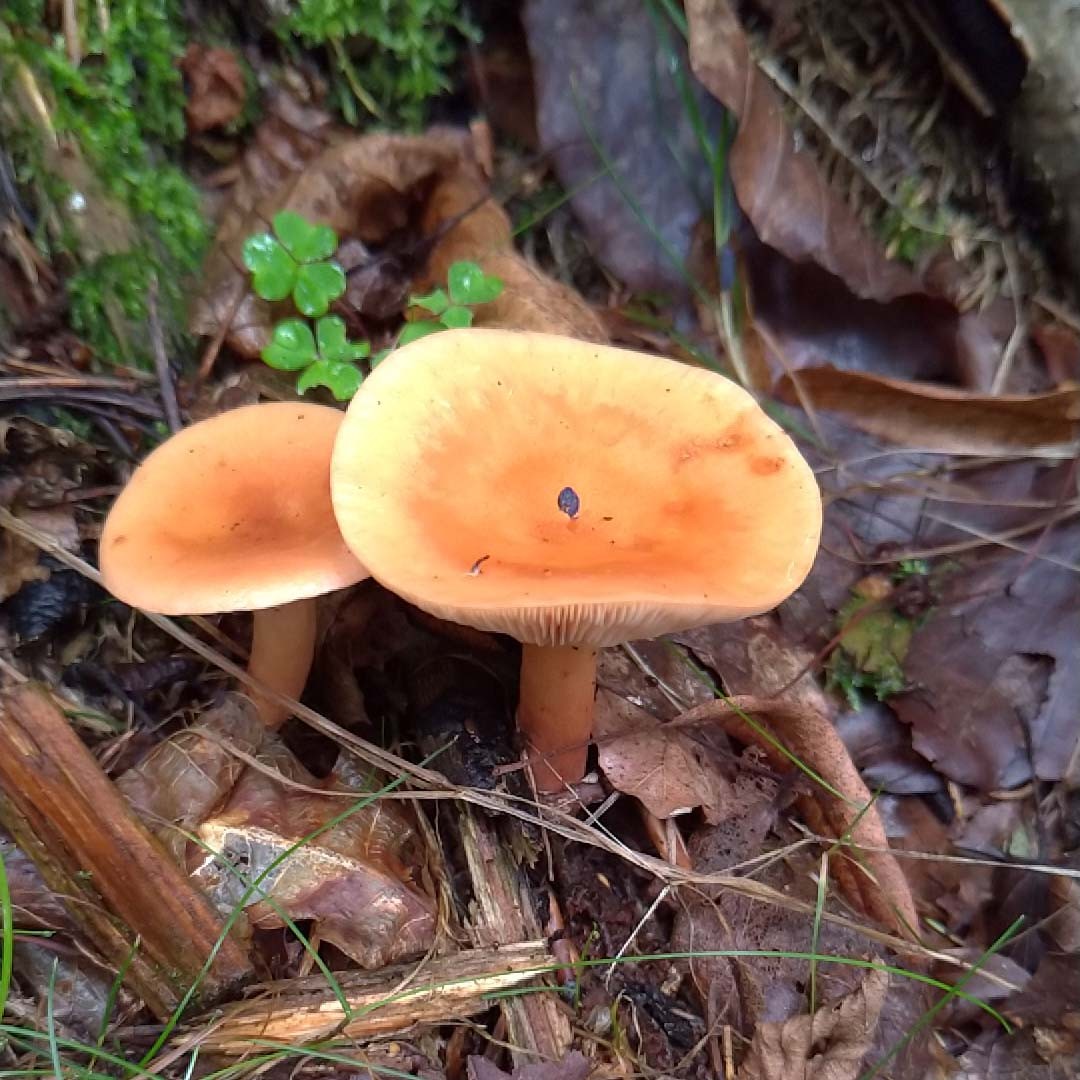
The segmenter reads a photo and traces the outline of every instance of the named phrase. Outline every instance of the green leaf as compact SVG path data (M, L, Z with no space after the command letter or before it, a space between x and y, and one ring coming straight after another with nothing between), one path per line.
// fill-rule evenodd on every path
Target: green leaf
M289 319L278 323L274 328L271 342L262 352L262 358L266 364L278 370L295 371L300 370L317 359L315 340L307 323L299 319Z
M273 219L274 232L288 251L299 263L310 263L328 259L336 252L338 242L336 234L329 226L312 224L295 212L285 210L276 214Z
M370 353L370 345L366 342L352 342L347 340L345 323L339 316L327 316L318 320L316 327L316 338L321 359L334 362L344 362L366 358Z
M450 302L446 291L441 288L423 296L412 296L408 299L410 305L419 307L437 316L442 314L448 307Z
M372 356L370 363L370 368L373 370L379 365L394 351L394 347L388 347L380 350Z
M400 347L444 329L442 323L431 320L424 320L407 323L402 330L398 339L397 346Z
M279 301L288 296L296 283L298 265L282 245L268 232L249 237L243 245L243 262L252 275L254 291L262 298L269 301Z
M331 302L341 296L345 292L346 282L344 272L338 264L331 262L305 264L299 266L292 295L297 309L306 316L313 318L325 315Z
M470 308L460 305L456 305L447 308L441 317L441 321L445 327L452 329L468 327L472 325L474 313Z
M302 373L297 382L297 391L302 394L315 387L322 386L328 388L337 400L344 401L351 399L363 381L363 376L359 369L352 364L332 361L320 360L312 364Z
M479 304L493 301L502 293L504 285L500 278L486 275L478 264L468 261L459 261L451 265L447 279L450 298L457 304Z

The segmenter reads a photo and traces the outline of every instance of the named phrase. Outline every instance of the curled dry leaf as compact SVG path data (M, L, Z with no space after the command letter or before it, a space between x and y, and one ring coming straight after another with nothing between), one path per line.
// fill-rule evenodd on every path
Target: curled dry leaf
M873 435L919 450L977 455L1002 456L1013 454L1064 453L1075 449L1080 438L1080 387L1067 387L1047 393L1032 395L987 395L961 389L893 379L867 373L818 367L804 369L781 379L776 391L782 400L843 415L848 422Z
M505 288L497 299L476 308L475 325L562 334L584 340L606 341L604 325L578 293L540 271L514 249L510 218L493 199L478 168L463 158L455 169L441 178L432 191L423 214L423 234L434 238L447 229L433 248L423 277L415 284L419 292L445 281L451 264L464 259L479 263L485 273L502 279Z
M240 253L247 237L266 230L267 224L279 210L291 210L312 223L331 227L341 241L352 239L369 246L380 244L410 223L424 184L438 174L452 168L463 151L463 136L447 131L418 136L371 134L326 144L315 132L301 143L287 142L288 152L275 170L257 173L250 167L236 189L203 270L204 287L191 312L191 330L210 337L228 324L227 344L246 357L255 358L268 343L275 318L273 306L252 293ZM255 158L261 169L263 157Z
M794 767L790 754L828 783L836 795L815 781L809 785L809 793L798 796L800 809L810 828L819 834L837 838L848 835L858 850L858 864L845 854L834 858L833 872L852 904L903 936L910 936L918 924L914 902L902 870L888 850L887 835L870 794L828 717L819 712L781 701L738 697L706 703L683 714L678 722L686 724L716 722L739 741L762 749L773 767L789 773Z
M239 694L229 694L221 705L205 713L199 722L160 744L140 763L118 777L116 783L123 795L179 863L184 865L189 835L228 797L245 766L236 752L253 755L263 741L266 729L249 699Z
M405 856L415 844L414 830L397 804L382 799L357 807L365 792L347 768L338 769L322 785L281 745L269 740L258 755L261 768L250 767L243 773L224 809L197 830L210 854L193 872L222 910L227 911L243 900L249 918L255 927L283 926L282 913L296 920L313 920L318 937L336 946L366 968L376 968L423 953L434 941L435 905L411 883ZM350 806L357 808L347 818L327 828L328 824ZM258 880L257 888L245 897L251 882Z
M800 150L785 117L778 92L754 64L745 32L730 0L689 0L686 7L689 26L690 62L695 74L708 90L737 115L740 124L730 154L730 176L740 207L746 212L761 239L795 260L810 259L845 281L855 294L883 301L920 291L919 283L909 269L886 258L880 244L866 232L853 211L831 187L808 150Z
M238 118L243 110L247 95L243 71L236 53L227 48L211 47L192 41L179 64L188 82L189 89L186 111L188 132L197 133L226 126Z
M881 971L871 971L866 974L861 986L837 1003L819 1009L812 1015L799 1015L780 1022L760 1023L756 1028L750 1048L737 1073L738 1080L785 1080L797 1076L810 1080L855 1080L872 1045L890 981L889 975Z
M601 689L597 695L594 722L594 734L598 742L600 765L610 783L620 791L639 799L653 815L663 819L701 807L708 822L717 822L732 799L732 788L713 757L689 730L661 724L649 713L609 690Z

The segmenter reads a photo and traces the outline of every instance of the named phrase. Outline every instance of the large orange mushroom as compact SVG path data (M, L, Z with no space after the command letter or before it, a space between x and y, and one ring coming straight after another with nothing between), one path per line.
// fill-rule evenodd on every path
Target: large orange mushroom
M549 791L582 777L591 732L598 647L765 612L787 598L803 581L814 560L821 527L820 496L813 474L790 439L739 386L716 374L656 357L544 334L472 329L431 335L395 352L377 368L351 403L333 452L332 496L341 532L353 552L382 584L424 610L452 621L512 635L523 644L518 723L530 745L537 786Z
M255 611L248 672L274 691L295 698L302 692L313 658L316 630L314 597L365 579L369 574L343 543L332 509L329 485L330 454L344 414L338 410L310 404L272 403L239 408L188 427L163 443L138 467L107 516L100 545L100 565L106 587L125 603L157 613L175 615ZM256 695L256 703L267 727L278 727L286 712L268 697Z

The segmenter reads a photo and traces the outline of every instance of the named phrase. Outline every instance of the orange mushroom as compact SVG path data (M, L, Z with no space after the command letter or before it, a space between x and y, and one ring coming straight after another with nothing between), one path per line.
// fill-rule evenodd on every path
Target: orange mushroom
M449 620L512 635L524 644L518 722L533 751L534 774L540 790L554 790L583 776L593 714L597 647L758 614L779 604L801 584L813 563L821 527L821 500L812 472L788 437L739 386L718 375L653 356L542 334L473 329L433 334L393 353L365 383L348 409L332 456L332 498L344 540L377 580L422 609Z
M278 693L295 698L302 692L313 659L316 629L314 597L368 577L343 542L333 514L329 488L330 454L344 414L335 409L307 404L262 404L236 409L188 427L163 443L138 467L107 516L100 544L100 565L106 587L125 603L164 615L205 614L237 610L255 611L248 672ZM285 719L285 709L260 694L255 699L266 726L275 728Z

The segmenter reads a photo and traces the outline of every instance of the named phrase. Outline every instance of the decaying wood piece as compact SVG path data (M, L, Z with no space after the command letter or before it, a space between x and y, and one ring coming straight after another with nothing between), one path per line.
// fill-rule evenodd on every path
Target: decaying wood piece
M45 691L27 683L0 696L0 821L35 864L48 886L62 898L72 918L105 959L119 970L135 949L124 980L157 1016L167 1019L196 980L220 940L222 925L214 910L141 823ZM225 938L200 986L196 1000L209 1003L228 994L253 975L245 951L232 938Z
M227 1006L215 1017L194 1027L200 1049L230 1054L248 1053L259 1043L268 1041L297 1045L335 1036L357 1039L402 1032L418 1024L441 1024L490 1009L490 995L524 985L536 978L536 970L553 961L544 941L526 941L496 947L470 950L422 963L400 964L373 972L350 972L337 975L349 1015L322 975L261 985L259 999ZM186 1032L179 1041L188 1044L193 1036Z
M506 846L495 833L495 823L465 806L461 816L462 839L475 900L471 931L477 946L484 947L528 937L539 937L541 932L525 883ZM537 1057L559 1061L569 1049L573 1037L570 1024L555 995L539 993L505 999L500 1003L507 1023L507 1040L513 1048L513 1056L517 1064L533 1063ZM547 964L556 962L550 951L545 953Z

